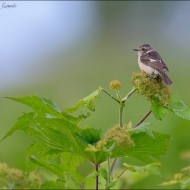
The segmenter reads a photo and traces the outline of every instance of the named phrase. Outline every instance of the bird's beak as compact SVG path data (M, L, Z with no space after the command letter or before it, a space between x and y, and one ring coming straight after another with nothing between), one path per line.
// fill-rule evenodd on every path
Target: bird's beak
M139 49L132 49L135 51L139 51Z

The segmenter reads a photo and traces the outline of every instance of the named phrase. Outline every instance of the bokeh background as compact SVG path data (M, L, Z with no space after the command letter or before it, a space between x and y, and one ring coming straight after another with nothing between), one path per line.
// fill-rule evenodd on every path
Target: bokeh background
M139 70L137 63L137 54L131 50L144 43L150 43L162 56L170 70L169 75L174 82L171 89L183 99L186 104L190 105L190 52L190 10L190 2L186 1L66 1L17 1L6 3L9 4L16 4L17 8L0 9L0 21L1 25L0 36L0 135L1 138L13 125L18 117L24 112L29 111L27 107L3 98L8 96L15 97L34 95L49 98L56 102L59 107L64 108L72 106L80 99L89 94L100 86L109 89L109 82L114 79L120 80L123 88L121 92L123 96L131 89L131 73ZM134 185L133 188L152 188L161 182L170 178L183 167L188 165L187 161L182 160L180 156L183 151L190 150L190 122L169 114L162 122L158 121L151 115L148 120L152 125L153 130L169 133L172 137L171 143L166 155L161 158L162 165L161 169L162 177L150 176ZM0 143L0 162L5 162L14 167L24 169L27 146L31 143L30 138L21 132L18 132ZM98 103L96 112L82 124L101 128L103 132L118 122L118 106L103 94ZM129 101L125 114L125 122L132 121L134 124L142 118L149 109L149 103L142 97L133 96Z

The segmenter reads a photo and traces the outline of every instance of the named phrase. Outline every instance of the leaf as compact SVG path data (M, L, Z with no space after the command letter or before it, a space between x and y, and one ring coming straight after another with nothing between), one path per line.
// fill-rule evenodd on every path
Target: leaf
M125 146L117 145L113 150L111 153L111 158L117 158L125 156L130 157L132 157L140 160L146 163L154 162L155 161L160 160L160 157L165 154L169 144L170 137L169 135L156 132L152 132L153 137L145 132L139 132L137 133L133 133L132 132L131 137L134 142L135 146ZM90 145L86 147L86 152L85 154L88 159L95 164L99 164L107 160L107 154L108 153L103 150L98 149L94 146Z
M178 96L174 94L173 93L171 97L170 104L168 106L169 110L173 112L178 116L185 119L190 120L190 107L186 105L185 104L182 100L180 100Z
M102 150L98 150L95 146L90 145L88 146L87 146L85 150L85 154L86 158L92 162L92 163L96 164L100 164L107 160L107 154L106 152Z
M86 108L87 109L87 113L86 114L82 114L82 116L80 114L80 117L84 117L84 118L90 116L88 115L92 114L90 113L95 111L95 102L99 97L101 92L101 88L99 88L99 89L95 91L88 96L80 100L74 107L70 108L64 110L64 112L73 113L79 110L79 111L84 112L85 112Z
M78 182L80 182L84 180L84 177L79 174L77 169L84 161L84 160L80 155L67 152L56 154L52 154L50 155L45 153L47 152L48 148L43 146L43 147L38 144L35 143L28 149L27 154L32 156L29 156L29 159L30 158L26 164L27 164L27 171L29 172L35 170L37 170L39 168L44 168L58 177L59 179L64 180L64 173L67 172L71 174Z
M103 167L101 167L100 170L100 172L102 176L106 181L108 178L107 179L108 175L107 170Z
M142 124L135 128L130 128L131 135L133 133L137 133L144 132L148 135L153 139L155 139L153 132L151 128L147 127L148 125L149 127L150 123L142 123Z
M115 180L111 182L106 185L107 189L108 188L115 186L117 182L117 180Z
M74 177L69 173L65 173L64 176L66 183L65 184L65 188L68 189L81 189L80 186L80 185Z
M167 181L160 184L162 186L167 186L174 185L180 183L176 180L169 180L171 181Z
M180 186L180 189L189 189L190 187L190 166L188 166L186 167L181 169L180 173L176 173L173 178L172 180L166 181L160 184L160 185L165 186L176 185Z
M63 112L61 111L55 103L50 100L45 98L41 98L37 96L29 96L25 97L17 98L9 97L6 98L19 102L28 106L33 109L34 112L37 113L42 114L47 118L63 118L68 120L76 124L80 121L80 118L75 118L74 116L67 114L69 113Z
M46 169L56 175L62 178L64 177L63 174L63 172L57 167L53 165L51 165L47 163L42 160L40 160L36 157L34 156L30 156L29 158L31 162L41 167Z
M165 154L166 151L169 144L170 135L169 137L169 135L156 132L153 132L153 134L155 138L153 140L150 136L143 132L139 133L133 133L131 136L132 140L133 139L135 146L133 147L119 147L117 146L113 151L111 155L112 158L127 156L135 158L143 161L146 163L154 162L155 160L159 160L161 156Z
M55 103L50 100L45 98L41 98L37 96L29 96L27 97L15 98L11 97L7 97L7 98L24 104L30 107L36 112L40 112L52 114L58 115L56 114L61 113L61 111L57 106Z
M161 175L158 169L160 167L160 163L154 163L148 164L144 166L140 166L130 165L126 163L124 163L123 166L125 166L128 171L129 169L129 171L138 173L146 175L146 174L150 174Z
M33 141L39 142L45 146L48 146L50 150L51 149L62 152L66 151L75 153L79 153L83 152L80 147L78 141L76 137L76 132L81 130L80 129L80 128L67 120L62 118L62 119L47 118L42 115L31 113L27 113L29 114L23 114L12 128L3 138L4 139L15 131L18 130L22 130L33 138Z
M52 155L46 154L48 148L44 146L43 147L38 145L40 144L35 143L28 149L27 154L30 155L28 160L26 164L28 172L39 169L40 168L44 168L58 177L59 179L64 180L64 173L66 172L72 174L72 175L78 182L82 182L84 179L84 177L79 174L77 169L84 161L84 160L80 155L67 152L56 154L50 154Z
M168 110L167 107L163 106L156 102L155 101L151 101L151 110L154 115L158 120L162 120L164 117L167 112L168 114Z
M45 183L43 183L40 187L40 189L47 189L45 190L50 189L66 189L64 187L64 183L60 181L45 181Z
M84 141L84 143L93 145L93 144L97 143L100 139L101 130L100 129L96 129L89 127L85 127L81 128L80 132L77 133L78 137L83 141Z

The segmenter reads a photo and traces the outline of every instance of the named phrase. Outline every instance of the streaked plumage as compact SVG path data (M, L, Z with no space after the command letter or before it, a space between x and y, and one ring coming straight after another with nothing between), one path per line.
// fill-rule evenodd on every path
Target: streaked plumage
M156 51L148 44L144 44L137 49L133 49L133 50L138 51L138 62L140 69L147 73L148 75L159 74L162 78L165 84L169 85L173 83L172 82L167 75L166 72L170 71L169 70L167 66L157 51Z

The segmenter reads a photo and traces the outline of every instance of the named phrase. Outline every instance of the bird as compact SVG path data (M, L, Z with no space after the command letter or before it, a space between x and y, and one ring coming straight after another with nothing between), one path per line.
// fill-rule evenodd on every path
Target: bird
M173 83L169 77L167 76L166 72L169 72L169 70L167 66L157 51L156 51L151 47L152 46L148 44L144 44L139 47L140 48L133 49L134 51L138 51L138 63L141 70L148 74L148 76L156 75L157 77L159 74L166 85L170 85Z

